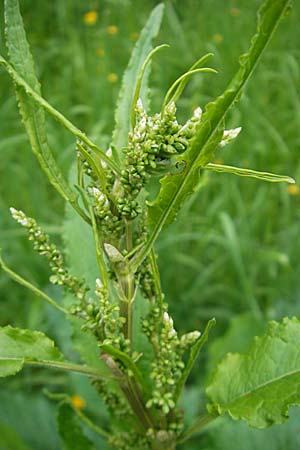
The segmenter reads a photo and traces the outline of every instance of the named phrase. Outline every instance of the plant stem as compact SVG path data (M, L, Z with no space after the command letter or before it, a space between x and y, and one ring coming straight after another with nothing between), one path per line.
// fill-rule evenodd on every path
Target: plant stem
M76 413L81 420L92 430L94 431L101 436L107 439L110 437L110 433L104 430L91 421L84 413L76 408L73 408Z
M154 279L155 288L158 299L158 302L160 307L161 313L162 311L163 299L163 295L161 285L159 269L158 269L155 251L153 247L150 253L150 257L151 267Z
M66 371L69 371L86 375L92 377L96 379L103 379L103 378L96 369L77 364L66 362L43 360L37 361L25 360L25 364L42 367L49 368ZM21 358L10 358L10 361L14 359L18 360Z
M189 439L190 438L195 434L200 432L208 425L214 420L218 418L218 416L212 416L208 414L204 414L198 418L193 424L184 431L182 432L177 441L177 443L182 443Z
M106 268L103 256L102 242L101 242L97 227L96 219L94 213L92 206L89 204L90 215L91 219L93 232L95 243L96 253L96 257L101 276L101 280L105 288L108 290L109 282L108 274Z
M23 286L32 291L37 296L42 298L52 306L59 310L67 315L69 314L69 311L68 311L57 303L50 297L38 288L7 267L0 255L0 266L9 276L11 278L18 283Z

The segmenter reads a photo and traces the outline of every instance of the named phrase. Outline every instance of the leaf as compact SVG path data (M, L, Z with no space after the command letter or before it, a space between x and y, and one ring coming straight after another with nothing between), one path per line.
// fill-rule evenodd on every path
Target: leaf
M300 448L300 438L299 429L300 411L294 410L288 422L280 426L261 430L257 430L249 427L246 423L240 422L233 422L228 417L221 420L215 421L207 431L207 435L209 442L209 449L212 450L293 450ZM194 448L189 446L189 450Z
M59 408L58 416L58 420L59 432L63 442L63 450L95 450L94 444L86 437L84 433L78 417L75 413L70 405L64 402Z
M157 198L148 204L148 219L149 225L152 230L148 242L135 258L132 265L135 269L149 252L161 230L174 221L186 198L195 192L199 183L199 169L206 165L213 157L215 150L222 138L225 116L231 107L239 98L246 83L250 77L281 19L286 13L290 5L290 0L267 0L261 8L258 17L257 33L252 40L249 52L240 58L240 68L223 94L218 97L215 101L208 104L205 112L202 116L190 145L186 152L178 158L179 163L185 163L185 168L181 173L173 174L168 174L160 181L161 187Z
M217 164L209 163L203 168L223 173L228 173L236 175L241 176L258 179L258 180L272 182L285 182L293 184L296 183L294 179L288 176L275 174L267 172L262 172L250 169L241 168L232 166Z
M227 413L235 420L243 419L250 425L257 428L264 428L270 425L283 423L288 417L289 406L300 405L300 356L299 352L300 332L300 321L295 318L290 319L286 318L280 323L271 320L266 334L259 338L255 338L252 346L247 354L229 353L218 366L207 389L207 394L212 402L208 407L211 413L223 414Z
M128 134L130 130L130 120L132 103L135 90L139 75L143 64L150 51L152 50L152 41L158 34L163 14L164 6L163 4L158 4L153 10L134 48L127 68L123 76L122 83L115 115L115 128L113 134L112 145L118 150L119 156L122 149L128 145ZM148 73L146 73L143 82L143 91L147 92Z
M16 87L16 95L22 119L34 153L50 181L55 188L65 200L70 201L73 205L76 201L76 195L69 187L55 160L47 141L45 126L45 119L43 109L32 102L25 94L24 89ZM19 7L18 0L5 0L5 13L6 35L7 45L10 56L10 60L16 69L34 91L40 94L40 86L37 78L35 74L34 64L27 40Z
M51 340L41 332L19 329L8 326L6 327L0 328L0 377L4 377L9 375L13 375L20 371L26 362L37 362L42 361L61 362L64 360L62 355Z
M41 332L15 328L8 326L0 328L0 377L4 377L14 375L22 369L25 364L28 364L43 367L51 368L59 370L81 373L95 378L99 378L107 375L100 372L92 367L76 364L64 360L63 356L55 346L53 341Z

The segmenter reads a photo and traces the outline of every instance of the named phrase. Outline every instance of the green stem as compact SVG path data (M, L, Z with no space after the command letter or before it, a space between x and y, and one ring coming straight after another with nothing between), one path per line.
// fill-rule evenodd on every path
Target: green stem
M98 379L102 379L105 378L101 376L97 370L92 368L72 363L56 361L44 360L37 361L25 360L24 364L27 364L33 366L37 366L59 370L68 371L82 374ZM21 358L10 358L10 360L18 360Z
M103 284L103 285L108 291L109 283L109 279L105 263L103 257L102 243L98 232L96 220L92 206L89 203L90 214L95 243L96 253L96 257L101 276L101 280Z
M155 288L158 299L159 307L160 305L160 309L162 312L163 300L163 295L161 286L160 275L157 263L156 256L154 248L152 248L150 252L150 259L151 267L154 279Z
M110 437L111 433L108 432L104 430L100 427L94 423L81 411L76 408L73 407L73 408L75 412L78 416L90 429L94 431L101 436L107 439Z
M42 298L52 306L59 310L67 315L69 315L69 311L64 308L57 303L46 294L28 281L26 280L16 273L9 268L7 266L4 262L1 256L0 257L0 266L9 276L11 278L18 283L23 286L32 291L37 296Z
M177 443L182 443L186 441L191 438L194 434L202 432L204 428L208 425L214 420L218 418L218 416L212 416L208 414L204 414L198 418L193 424L184 431L179 436Z

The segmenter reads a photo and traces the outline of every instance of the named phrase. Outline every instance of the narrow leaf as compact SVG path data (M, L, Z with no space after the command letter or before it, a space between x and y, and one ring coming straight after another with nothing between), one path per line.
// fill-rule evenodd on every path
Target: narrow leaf
M174 401L177 402L184 386L192 369L201 350L203 346L207 341L210 330L216 323L216 321L213 317L207 324L205 329L203 333L194 344L191 349L189 357L184 369L182 375L177 384L174 396Z
M131 110L131 127L133 128L135 124L135 109L137 104L138 98L139 100L141 90L142 82L147 67L150 62L155 54L162 49L165 48L170 47L166 44L162 44L162 45L156 47L149 53L142 66L139 74L138 77L133 97L132 105Z
M208 163L204 168L218 172L225 173L229 173L240 176L244 177L255 178L262 181L275 182L285 182L293 184L296 183L294 179L288 176L275 174L267 172L263 172L257 171L250 169L241 168L232 166L217 164L212 163Z
M266 335L259 338L255 338L252 346L247 354L229 353L217 367L211 382L207 389L207 394L212 402L208 408L211 413L223 414L227 413L235 420L242 419L252 426L258 428L264 428L270 425L283 423L288 417L289 406L300 405L300 356L299 352L300 332L300 322L297 318L290 319L286 318L280 323L270 322Z
M39 162L52 184L64 199L74 204L76 200L76 195L69 187L60 170L57 165L51 150L48 145L45 128L45 120L42 108L35 106L31 100L27 99L23 89L16 88L16 95L20 111L33 151ZM19 8L18 0L5 0L5 13L6 35L7 45L10 56L10 60L20 74L34 91L40 94L40 86L36 76L32 57L27 40ZM0 62L3 63L3 57Z
M147 255L163 227L169 225L176 217L186 198L194 192L199 184L199 169L206 165L213 158L215 150L222 139L224 118L231 107L239 98L246 83L250 77L281 19L286 13L291 4L290 0L267 0L261 8L258 15L257 33L252 40L249 52L240 58L240 68L224 93L213 102L207 105L206 110L197 126L196 133L188 149L177 161L184 162L185 168L181 173L173 174L167 174L161 181L161 187L157 198L148 205L148 216L149 224L152 229L149 240L145 246L134 259L132 266L135 269Z
M140 72L144 62L152 48L152 41L158 34L163 14L164 4L160 4L155 7L141 33L140 37L137 42L132 53L128 66L124 74L116 111L115 114L115 127L113 135L112 145L116 148L120 155L122 148L126 147L128 143L128 134L130 130L131 110L135 90ZM142 84L144 85L143 91L147 91L147 73Z

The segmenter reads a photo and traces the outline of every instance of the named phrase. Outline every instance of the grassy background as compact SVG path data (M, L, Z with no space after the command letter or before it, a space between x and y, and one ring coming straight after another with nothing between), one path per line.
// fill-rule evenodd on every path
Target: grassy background
M176 223L162 235L157 246L164 290L178 330L202 329L208 319L215 315L218 322L213 343L205 355L207 371L202 370L203 358L193 374L192 382L203 378L225 350L241 350L247 346L250 338L263 330L265 320L290 315L300 316L300 291L299 286L300 252L299 226L300 210L300 136L299 131L300 109L300 10L296 7L280 26L238 105L227 119L227 127L243 126L243 130L236 142L218 153L217 159L225 163L288 174L296 179L297 185L292 193L286 186L243 179L223 174L203 173L205 184L200 192L190 200ZM94 1L64 0L42 1L22 0L21 8L45 97L102 145L107 145L113 126L113 113L122 75L139 32L157 1L127 0ZM152 66L152 109L157 111L169 84L205 52L212 51L215 55L213 65L220 73L216 76L206 75L193 78L178 105L180 118L187 118L196 106L203 106L222 91L236 70L239 55L247 49L249 40L255 29L255 12L261 2L257 0L176 0L166 3L166 14L157 43L168 42L171 48L156 56ZM39 286L48 289L48 269L32 251L21 230L12 221L8 212L9 205L20 208L36 218L58 243L61 239L61 225L64 206L44 177L31 153L17 110L11 83L6 74L0 71L0 177L0 244L8 264ZM37 374L32 385L32 372L3 384L0 397L0 420L19 431L29 445L38 450L59 449L59 441L54 432L53 405L39 393L43 383L60 386L65 380L55 376ZM0 323L46 330L53 335L55 318L40 302L0 273L1 300L0 305ZM292 431L286 427L259 433L259 437L239 426L234 428L241 437L240 444L232 443L230 423L221 425L233 450L249 438L254 449L266 448L273 441L272 449L295 449L295 442L284 437ZM71 136L49 118L48 123L50 142L61 166L66 174L74 158L74 144ZM201 445L208 449L223 448L213 433L195 439L195 449ZM39 428L44 431L42 444L34 432L31 417L37 417L37 411L41 411ZM85 13L95 10L97 18L94 23L86 24ZM15 414L20 408L27 417L28 425L24 434L21 417ZM188 394L193 398L202 393L191 384ZM85 391L76 378L72 386ZM289 426L299 431L295 418ZM1 52L5 52L1 25ZM1 21L3 16L2 1L0 7ZM23 393L18 392L21 384Z

